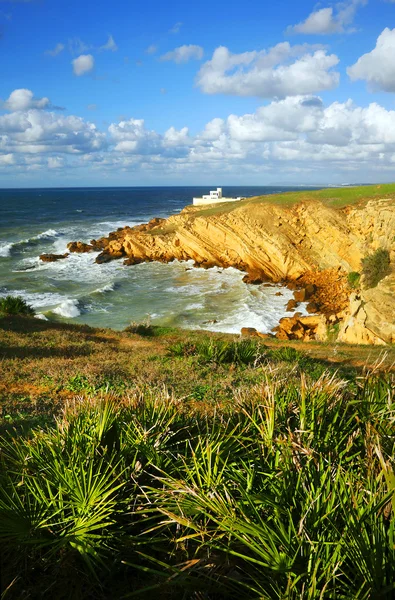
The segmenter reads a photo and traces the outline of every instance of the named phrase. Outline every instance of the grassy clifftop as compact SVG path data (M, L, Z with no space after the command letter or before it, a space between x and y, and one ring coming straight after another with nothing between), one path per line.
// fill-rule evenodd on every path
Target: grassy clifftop
M319 201L332 208L342 208L359 204L363 205L370 200L382 198L391 198L395 200L395 183L385 184L366 186L347 186L336 188L327 188L320 190L306 190L294 192L289 192L248 198L239 202L223 204L197 210L198 216L206 216L230 212L236 208L253 204L270 203L281 206L292 206L301 202L310 201Z

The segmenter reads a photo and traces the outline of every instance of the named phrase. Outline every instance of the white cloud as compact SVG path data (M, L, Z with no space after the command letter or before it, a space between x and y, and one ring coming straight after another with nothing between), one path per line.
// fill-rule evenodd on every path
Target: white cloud
M94 124L84 121L81 117L73 116L60 116L52 112L34 109L20 111L0 117L0 149L8 152L34 154L57 152L72 154L101 151L106 145L106 136L97 130Z
M0 165L4 165L8 166L16 164L15 163L15 159L13 154L11 153L7 153L9 154L0 154Z
M145 123L143 119L121 120L118 124L112 123L108 129L111 137L115 143L115 151L140 154L154 154L160 152L160 136L156 132L145 129Z
M178 64L187 62L192 59L201 60L203 56L203 47L196 45L183 45L173 50L168 52L160 57L160 61L173 61Z
M382 90L388 92L395 92L395 29L386 28L379 36L377 40L376 46L372 51L361 56L355 64L346 70L351 80L365 80L373 90Z
M43 98L35 98L33 93L30 89L20 88L22 89L17 89L12 92L7 100L0 107L12 111L19 111L26 110L32 108L38 108L40 109L48 107L50 103L49 99L45 97Z
M188 127L184 127L180 130L176 130L174 127L170 127L165 133L163 139L163 145L166 147L175 147L188 145L192 145L192 140L189 136L189 132Z
M118 50L118 47L114 40L112 35L109 35L108 40L104 45L99 48L101 50L110 51L114 52Z
M60 43L58 43L54 48L46 51L45 54L50 56L54 57L58 55L64 50L65 46L64 44Z
M64 161L61 157L57 156L52 156L54 157L49 157L47 161L47 165L49 169L59 169L63 167L64 165Z
M267 51L253 51L240 54L233 54L225 47L220 47L215 50L212 59L203 64L197 76L197 84L205 94L229 94L241 96L257 96L269 98L312 93L322 90L332 89L339 84L339 73L332 70L340 61L335 54L328 55L324 49L304 45L291 47L288 41L277 45Z
M76 76L81 76L89 72L93 69L94 65L94 60L93 55L89 54L87 55L81 55L72 61L73 71Z
M85 43L79 38L72 38L68 40L68 47L71 54L75 55L79 55L84 53L88 51L91 47Z
M148 46L146 50L145 49L145 53L151 55L156 53L158 49L159 48L155 45L153 44L149 46Z
M395 166L395 110L388 110L376 103L361 108L349 100L345 102L334 102L327 106L316 95L299 95L273 101L248 114L231 114L225 119L215 118L208 122L197 135L192 135L187 125L178 129L171 125L163 134L150 129L142 119L123 119L110 125L107 131L99 131L93 123L75 115L63 116L45 108L30 107L23 110L19 101L14 104L14 110L0 116L0 165L2 174L46 170L58 172L68 169L84 169L101 177L122 172L157 173L159 177L180 176L207 174L227 174L234 178L240 173L272 173L272 181L281 173L282 181L307 174L316 181L328 174L329 182L336 174L348 181L347 173L353 173L352 180L366 179L367 174L393 173ZM25 106L34 101L33 93L29 93Z
M224 120L220 118L215 118L208 122L203 131L200 135L200 139L205 140L211 141L216 139L220 137L224 130Z
M367 0L350 0L352 1L339 2L336 6L336 12L332 7L322 8L314 11L308 16L306 20L288 28L286 32L290 33L320 35L326 35L336 33L352 32L353 30L349 28L353 21L358 7L367 3Z
M183 24L182 22L177 22L169 31L169 33L174 34L180 33L179 32Z

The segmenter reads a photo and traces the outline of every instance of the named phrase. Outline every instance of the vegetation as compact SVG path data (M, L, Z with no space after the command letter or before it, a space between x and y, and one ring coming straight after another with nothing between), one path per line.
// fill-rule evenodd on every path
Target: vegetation
M150 327L150 335L47 322L15 316L0 317L1 402L0 439L0 586L5 599L52 598L62 599L155 598L222 600L227 598L289 600L393 598L394 590L394 453L395 347L385 354L378 348L296 342L285 346L277 340L237 339L233 336Z
M353 271L353 272L348 273L348 282L350 287L354 289L358 288L359 286L361 276L362 275L358 272Z
M109 399L78 400L67 405L55 428L33 430L29 436L7 437L2 442L0 486L0 526L3 584L9 598L39 597L74 598L156 598L159 592L166 598L316 599L327 598L393 598L395 585L394 514L394 376L366 373L352 389L345 381L325 373L316 381L308 381L304 374L291 386L269 368L264 384L234 395L232 414L220 412L198 418L165 392L137 393L119 402Z
M0 299L0 315L20 315L33 316L35 313L32 307L28 305L24 299L20 297L15 297L10 295Z
M347 186L336 188L327 188L319 190L306 190L294 192L288 192L251 198L235 203L221 204L207 208L199 209L199 216L208 216L214 214L220 214L230 212L238 207L252 203L258 203L268 202L285 206L291 206L300 202L310 200L314 200L319 201L330 207L337 208L342 208L351 205L365 204L370 200L377 198L391 198L395 201L395 183L387 184L364 186Z
M362 273L364 276L364 285L367 289L375 287L382 279L390 273L390 255L387 249L379 248L373 253L362 259Z

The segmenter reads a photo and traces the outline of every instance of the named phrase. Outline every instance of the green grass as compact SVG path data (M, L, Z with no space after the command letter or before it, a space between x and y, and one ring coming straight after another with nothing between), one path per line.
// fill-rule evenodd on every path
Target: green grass
M364 276L364 287L368 289L371 288L376 287L379 282L386 276L390 274L391 270L390 263L390 254L387 249L379 248L375 252L362 259L362 273Z
M320 201L332 208L343 208L349 205L353 205L373 199L380 198L391 198L395 200L395 183L378 185L331 188L319 190L307 190L262 196L252 198L233 203L221 204L209 207L209 208L196 211L193 215L200 216L207 216L228 213L238 208L252 204L269 203L286 207L290 207L300 202L310 200Z
M395 380L390 374L366 374L351 385L339 378L324 372L317 381L308 380L303 372L292 381L271 367L263 384L240 390L233 395L232 411L198 417L165 391L137 391L123 400L94 398L70 402L54 427L34 429L28 435L4 436L1 441L0 500L1 584L8 598L98 599L139 597L150 600L159 597L183 600L187 598L258 600L392 599L395 588L394 512L395 506L394 443ZM276 357L291 364L305 360L301 352L284 351ZM204 398L208 389L202 386L194 392Z

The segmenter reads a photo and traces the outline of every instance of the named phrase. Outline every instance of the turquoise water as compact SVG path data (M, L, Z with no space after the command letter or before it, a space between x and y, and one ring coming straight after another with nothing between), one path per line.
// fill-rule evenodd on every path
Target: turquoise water
M10 294L22 296L34 307L40 318L122 329L131 323L149 319L153 324L236 333L244 326L255 327L261 331L269 331L284 314L286 303L293 295L287 288L245 285L242 281L243 273L233 269L194 269L190 263L174 262L170 264L148 263L126 267L120 260L97 266L95 262L95 254L71 254L67 259L52 263L41 263L39 254L46 252L62 253L66 251L66 244L72 240L90 241L122 226L145 222L156 215L164 217L177 212L191 202L193 196L201 195L216 187L210 188L114 188L18 190L0 190L0 297ZM230 187L224 189L224 194L248 196L297 188ZM279 290L284 295L275 296Z

